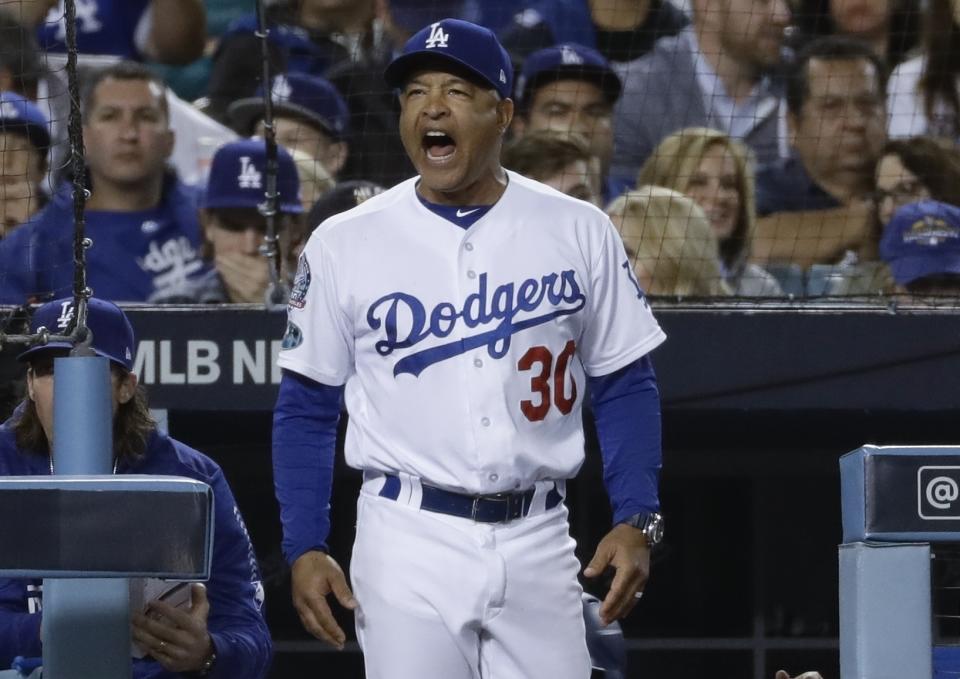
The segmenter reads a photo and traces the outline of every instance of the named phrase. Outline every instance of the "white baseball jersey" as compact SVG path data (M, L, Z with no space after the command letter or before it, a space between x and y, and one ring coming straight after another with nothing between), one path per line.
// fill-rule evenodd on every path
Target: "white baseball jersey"
M354 468L411 474L433 485L476 495L530 488L537 481L573 477L583 461L582 404L586 375L606 375L636 360L665 340L635 279L618 233L601 210L509 171L509 184L498 202L466 231L428 210L415 195L416 177L325 222L312 236L303 253L290 302L287 332L278 365L330 386L344 384L349 419L346 460Z

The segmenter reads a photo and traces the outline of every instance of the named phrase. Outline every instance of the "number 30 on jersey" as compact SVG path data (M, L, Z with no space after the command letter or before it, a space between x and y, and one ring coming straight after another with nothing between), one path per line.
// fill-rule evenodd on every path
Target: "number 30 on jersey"
M532 347L526 351L517 363L518 370L522 372L530 371L534 373L530 381L530 389L537 398L525 399L520 402L520 408L525 417L532 422L543 420L554 406L564 415L570 414L577 399L577 385L572 375L570 377L570 396L567 396L566 382L569 364L575 353L575 341L571 339L566 344L561 352L554 358L553 354L546 346L540 345Z

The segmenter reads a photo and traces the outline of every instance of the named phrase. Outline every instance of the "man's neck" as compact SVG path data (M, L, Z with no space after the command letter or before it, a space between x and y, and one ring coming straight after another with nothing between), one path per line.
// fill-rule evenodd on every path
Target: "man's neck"
M723 46L719 35L719 31L701 26L696 26L695 30L700 52L709 63L723 84L726 92L735 102L739 102L749 97L760 78L757 68L754 64L736 60Z
M147 210L157 207L161 200L163 184L163 176L158 179L132 186L119 185L108 181L94 179L92 195L86 204L87 210L119 212L133 212Z
M494 205L500 198L506 189L508 178L505 171L499 167L494 171L482 177L472 184L457 190L440 192L425 186L421 178L417 185L417 191L421 197L429 202L440 205L459 206L471 206Z
M638 28L647 20L653 0L606 0L589 0L591 15L595 26L602 30L611 31L628 31Z
M841 203L847 203L854 199L864 197L870 191L870 180L869 173L850 171L837 172L829 175L819 174L807 167L807 171L812 180L826 192Z

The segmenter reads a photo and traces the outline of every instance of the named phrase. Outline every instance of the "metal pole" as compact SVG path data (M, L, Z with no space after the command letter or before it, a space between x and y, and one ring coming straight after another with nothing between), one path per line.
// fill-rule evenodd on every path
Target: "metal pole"
M43 654L44 676L53 679L130 679L132 675L130 650L129 587L127 579L48 579L44 580L43 609ZM53 472L57 475L110 475L113 470L112 432L112 400L109 361L103 357L84 357L55 358Z

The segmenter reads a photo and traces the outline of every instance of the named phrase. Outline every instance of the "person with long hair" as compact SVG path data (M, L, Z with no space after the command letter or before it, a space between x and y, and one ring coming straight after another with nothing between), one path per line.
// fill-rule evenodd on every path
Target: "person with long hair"
M693 200L676 191L663 187L645 186L619 197L607 207L606 212L619 231L634 272L642 289L651 296L728 296L731 292L721 273L718 243L706 214Z
M718 241L721 267L724 279L737 296L778 296L783 294L775 278L761 267L749 262L756 219L754 176L752 157L746 146L720 131L709 128L696 127L682 130L667 137L657 148L641 169L638 184L663 186L682 193L695 200L707 215Z
M929 0L924 17L922 49L921 53L896 67L888 82L888 130L891 137L926 135L942 138L955 143L960 140L960 0Z
M144 657L133 661L133 679L176 679L188 676L228 677L232 679L265 679L273 656L270 634L262 613L263 590L250 539L228 484L219 466L208 457L159 431L149 412L145 392L133 371L135 343L134 332L122 309L109 302L94 298L89 300L87 326L92 335L92 350L110 362L113 415L113 473L182 476L202 481L212 488L214 497L213 552L210 577L206 584L191 584L189 608L178 608L161 601L151 601L147 612L132 611L132 640L144 653ZM54 473L53 445L55 358L68 355L71 344L53 341L32 346L18 357L27 364L27 396L0 429L0 476L42 476ZM16 656L35 657L42 655L40 581L0 578L0 667L9 667ZM42 326L53 332L65 332L74 314L74 300L68 297L41 305L31 320L31 331L37 333Z

